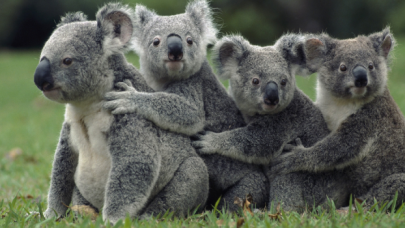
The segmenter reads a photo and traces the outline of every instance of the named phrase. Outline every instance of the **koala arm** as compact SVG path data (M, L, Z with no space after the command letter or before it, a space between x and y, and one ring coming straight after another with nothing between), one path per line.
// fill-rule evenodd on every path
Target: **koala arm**
M125 91L113 92L109 92L106 96L106 100L104 108L112 110L113 115L137 112L136 113L151 121L161 128L175 132L190 135L195 134L203 129L205 120L205 115L201 88L189 85L185 81L171 83L170 86L165 92L157 92L149 93L136 91L132 86L122 82L117 83L117 86L123 89Z
M69 207L66 206L70 204L75 184L74 181L74 175L78 162L78 155L72 151L69 140L70 130L70 126L68 123L64 123L61 131L60 138L56 151L53 164L51 178L50 188L48 194L48 207L44 213L45 218L60 216L58 217L64 216L68 208Z
M217 133L207 131L191 137L193 141L192 144L200 154L211 154L215 153L244 162L261 165L265 164L269 164L273 157L277 157L282 151L284 146L289 140L288 131L281 131L277 132L277 127L273 125L274 126L256 126L249 124L248 126L228 131Z
M377 139L374 127L372 126L365 127L367 122L368 122L367 117L363 118L349 117L346 121L341 124L337 131L332 133L311 147L304 148L298 139L297 146L286 146L285 149L290 150L290 152L283 154L275 159L271 165L271 171L272 175L286 174L291 172L300 171L318 172L336 169L341 169L359 162L371 151L373 144Z

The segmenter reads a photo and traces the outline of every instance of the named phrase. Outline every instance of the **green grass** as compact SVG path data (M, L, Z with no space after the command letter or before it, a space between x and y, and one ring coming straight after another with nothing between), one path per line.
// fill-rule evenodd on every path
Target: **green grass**
M97 227L103 224L100 215L95 222L88 217L79 217L76 221L72 216L60 221L48 220L35 216L25 216L30 211L37 211L46 209L46 197L49 184L54 151L57 143L64 113L64 105L55 103L46 99L36 87L33 82L33 76L39 57L39 51L9 52L0 50L0 226L21 227L41 226L78 227ZM293 213L284 214L281 221L270 219L262 214L247 218L244 227L268 227L272 226L287 227L310 227L314 226L329 227L341 226L376 227L384 226L389 227L401 226L405 221L405 211L403 207L394 213L386 213L384 208L374 213L369 212L353 214L350 218L346 215L337 214L333 209L328 212L323 210L317 209L303 214ZM219 217L213 212L207 212L203 214L196 214L186 219L181 220L167 216L161 219L150 221L128 220L125 225L120 224L116 227L144 226L149 227L193 227L208 226L217 227L218 223L233 225L237 220L237 216L219 212ZM396 48L395 53L396 58L393 63L392 70L389 75L389 88L395 100L403 112L405 112L405 63L405 45L405 38L398 39L399 44ZM313 99L315 98L315 82L316 78L314 75L306 78L297 77L298 86ZM12 159L8 157L10 151L15 148L21 148L21 154ZM128 54L128 60L138 66L138 58L133 54Z

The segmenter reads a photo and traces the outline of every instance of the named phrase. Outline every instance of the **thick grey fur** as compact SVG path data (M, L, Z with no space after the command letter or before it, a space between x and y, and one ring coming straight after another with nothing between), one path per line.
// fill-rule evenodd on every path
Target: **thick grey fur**
M105 93L114 90L114 83L129 80L138 91L153 92L136 68L127 62L123 53L131 40L134 21L132 10L125 5L117 4L107 4L99 10L96 17L97 21L64 21L53 33L42 50L41 60L48 59L50 63L50 74L52 78L54 90L44 93L49 99L66 104L65 120L55 154L48 197L48 207L44 214L46 218L54 216L64 216L68 208L64 205L88 205L98 210L102 210L103 219L115 223L128 214L132 217L144 218L171 210L178 216L185 216L188 212L204 205L208 196L208 186L209 182L207 169L203 161L191 146L187 136L163 130L136 113L124 115L113 115L102 108ZM84 18L82 13L70 14L69 18ZM69 65L65 65L63 61L67 57L74 61Z
M398 192L397 206L405 200L405 124L404 117L389 92L387 84L388 65L392 49L395 45L395 40L388 27L382 31L366 36L359 36L353 39L341 40L335 39L323 34L310 37L306 40L304 50L312 67L318 72L317 96L316 104L322 112L330 130L331 134L311 147L295 146L289 153L282 155L273 161L271 171L274 176L285 174L292 179L286 182L286 178L273 181L271 185L272 193L278 195L282 200L289 198L290 207L301 207L304 199L310 193L322 199L328 194L339 199L336 208L348 203L347 199L350 194L365 201L368 206L374 203L375 198L380 204L394 199L395 192ZM368 82L364 90L354 88L354 78L352 70L357 66L361 66L366 69ZM320 175L299 180L288 174L297 171L309 171ZM323 173L329 171L339 173L333 178L337 178L334 184L327 185ZM340 64L345 64L347 70L341 70ZM373 63L373 69L369 68L369 63Z
M136 17L138 22L135 27L135 51L140 55L141 72L150 86L160 92L150 93L141 93L122 84L118 84L127 91L107 93L106 99L111 101L105 104L106 108L117 114L135 112L165 129L191 136L205 129L214 132L220 132L244 126L245 124L242 116L231 97L227 94L226 90L213 73L206 59L206 45L215 41L217 31L212 21L212 14L208 4L205 0L196 0L188 4L185 13L171 16L160 16L140 5L136 6ZM258 207L263 207L268 194L268 182L260 166L246 163L217 155L202 156L208 169L210 177L210 194L207 206L213 205L221 194L223 196L218 208L221 208L227 203L229 211L234 211L239 208L233 203L235 196L242 198L251 193L255 201ZM171 34L175 34L181 37L184 49L182 68L176 71L169 70L167 62L168 56L167 37ZM152 42L155 38L159 38L161 42L158 46L154 46ZM186 42L187 37L191 37L193 41L192 46Z
M303 49L304 36L300 34L283 35L273 46L263 47L252 45L241 36L225 36L214 46L213 57L217 65L221 77L229 80L229 92L242 112L247 122L247 126L219 133L207 132L199 135L199 140L193 142L193 146L198 149L199 154L218 154L249 163L265 165L267 176L272 176L269 170L269 165L273 158L281 154L286 144L300 138L305 146L311 146L330 133L321 112L307 96L296 86L295 77L297 73L302 74L308 72ZM266 85L271 82L278 84L279 103L274 107L267 106L264 102L264 96ZM254 84L252 79L259 80L260 84ZM282 80L286 80L286 85L281 84Z

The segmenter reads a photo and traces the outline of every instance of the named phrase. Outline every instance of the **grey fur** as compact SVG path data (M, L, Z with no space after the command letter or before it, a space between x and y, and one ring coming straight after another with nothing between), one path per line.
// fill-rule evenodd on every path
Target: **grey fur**
M61 17L61 21L57 24L57 27L60 27L64 25L69 23L83 21L87 21L87 15L81 12L78 12L74 13L68 13L63 17Z
M192 144L198 148L200 154L209 154L216 153L242 161L257 164L268 165L273 157L281 154L284 146L299 137L307 145L312 145L329 133L325 122L320 111L304 93L296 87L295 78L295 73L303 62L295 64L290 60L298 58L292 54L284 55L283 51L293 47L278 46L285 40L297 39L300 35L287 35L280 38L274 46L261 47L252 45L240 36L227 36L223 38L215 45L213 54L222 77L230 79L229 92L247 121L247 126L219 133L207 132L199 136L201 141L196 141ZM264 104L264 93L266 86L270 81L278 85L279 103L273 107ZM253 84L252 79L259 80L260 84ZM286 80L286 85L281 84L282 80ZM297 40L295 45L301 45Z
M271 171L274 176L300 171L308 171L313 173L334 172L340 172L335 181L330 184L336 187L330 194L346 200L334 204L338 207L348 204L347 199L350 194L366 201L368 205L373 204L374 198L381 203L394 199L395 191L399 191L397 205L405 200L405 181L404 177L405 165L405 124L404 117L392 98L386 85L390 52L396 43L388 27L381 32L375 33L368 36L359 36L353 39L341 40L331 38L325 34L314 36L306 41L305 52L312 57L313 66L317 66L318 78L316 105L320 108L332 133L322 140L311 147L306 148L302 146L293 147L292 151L277 158L274 162ZM354 86L354 80L353 69L359 65L366 70L368 85L362 89ZM325 197L327 185L320 186L325 177L315 178L309 182L314 195ZM286 198L288 193L292 204L289 206L301 206L299 201L309 195L303 194L290 196L291 192L279 190L279 196ZM288 190L293 186L304 189L304 181L292 183L274 181L271 188L277 189L277 185L284 184ZM371 62L374 68L367 68ZM340 68L341 64L345 64L346 68Z
M124 86L125 91L108 93L105 99L109 100L104 107L116 114L135 112L150 120L160 127L176 132L191 136L204 129L215 132L219 132L244 126L244 120L232 99L228 95L224 87L215 76L206 59L206 45L216 40L216 30L212 21L210 8L205 0L197 0L188 4L185 13L171 16L159 16L140 5L136 5L136 15L138 22L135 26L135 49L140 57L141 71L148 84L160 92L150 93L142 93ZM261 203L256 206L263 207L268 193L268 184L261 167L234 160L217 155L202 156L208 169L210 177L210 194L208 205L214 204L218 197L222 194L222 200L219 206L221 209L227 202L229 210L234 211L238 209L233 203L235 196L244 197L250 192L256 201ZM182 67L176 70L171 70L168 61L167 37L174 33L181 38L184 51ZM156 37L160 38L160 45L154 46L152 42ZM189 35L193 40L193 44L189 44L185 41Z
M240 36L227 36L222 38L214 47L213 55L222 77L230 79L229 91L247 121L247 126L219 133L209 132L199 135L199 140L192 143L200 154L210 154L214 153L250 163L265 165L267 176L272 177L268 167L273 158L281 154L285 145L299 137L305 146L313 145L330 133L320 111L306 95L296 87L295 76L297 72L303 73L308 72L305 59L303 55L303 35L297 34L290 34L282 37L272 46L261 47L252 45ZM264 104L264 94L268 83L274 83L278 85L279 102L274 108ZM260 84L254 84L252 79L259 80ZM281 84L282 80L286 80L286 86ZM284 186L280 186L282 190L287 191ZM307 174L299 174L304 176Z
M48 198L48 207L44 214L46 218L58 215L64 217L69 203L88 205L98 210L102 209L103 219L115 223L126 216L144 218L171 210L178 216L185 216L191 210L204 205L208 196L208 172L204 163L191 146L188 137L161 129L136 113L125 115L113 115L102 108L105 93L114 90L114 84L128 80L138 91L153 92L136 69L127 62L122 52L130 42L133 31L133 13L129 7L119 4L107 4L97 12L97 21L73 21L58 27L46 43L41 54L41 64L49 61L49 73L38 66L35 76L35 82L49 99L66 104L65 120L55 155ZM66 64L66 58L72 59L72 64Z

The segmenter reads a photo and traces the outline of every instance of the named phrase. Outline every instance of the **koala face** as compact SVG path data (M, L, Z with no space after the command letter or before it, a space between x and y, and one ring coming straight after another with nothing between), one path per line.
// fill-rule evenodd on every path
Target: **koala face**
M34 82L47 98L58 102L65 103L80 102L91 99L101 99L106 91L111 90L113 86L114 76L109 64L108 59L111 55L118 52L125 47L131 36L132 32L132 22L128 8L119 4L108 4L98 11L97 17L97 21L87 21L85 16L81 13L68 14L62 21L46 43L41 53L40 62L36 70L34 77Z
M290 35L281 38L274 46L262 47L252 45L240 36L227 36L221 39L215 46L213 52L214 61L218 67L220 78L229 79L229 92L235 101L238 107L245 115L264 114L275 114L285 109L290 103L293 98L296 87L295 74L299 67L299 64L295 64L295 59L303 59L293 55L300 52L294 51L296 38Z
M41 89L46 97L52 100L63 103L75 101L79 101L85 98L94 96L104 82L104 73L98 69L98 62L103 55L103 52L100 46L95 42L96 32L96 22L76 22L67 24L57 29L46 43L41 53L40 62L36 72L42 70L43 77L41 78L36 74L36 83L39 89Z
M155 70L157 75L182 78L195 73L195 70L200 68L195 66L201 66L202 62L205 58L206 54L206 47L198 30L188 16L183 14L184 15L179 15L163 17L157 17L145 27L147 32L143 38L143 47L144 58L141 60L148 62L148 68Z
M184 14L169 16L160 16L141 5L137 5L135 14L138 19L135 31L136 36L135 51L139 54L141 63L141 71L147 77L153 77L158 80L164 78L168 78L177 80L187 78L198 71L206 57L206 45L216 40L216 30L212 22L210 9L206 1L198 0L188 5Z
M318 46L324 50L317 53L312 53L315 59L323 59L319 62L318 77L319 86L331 93L334 97L346 99L366 100L382 93L386 85L387 79L387 73L388 69L387 62L388 55L393 45L393 39L388 30L384 30L383 32L370 35L371 36L360 36L353 39L341 40L334 39L327 37L321 37L320 42L310 42L307 46ZM312 47L312 51L316 49Z
M276 50L262 50L265 48L257 48L256 50L249 53L240 63L236 72L229 80L230 86L229 92L236 102L240 110L243 110L244 113L273 114L282 111L291 101L294 95L295 83L295 79L288 70L288 65L286 62Z
M346 40L338 41L334 50L334 58L325 62L319 71L319 82L328 90L332 92L334 96L347 99L350 98L360 98L372 96L372 95L381 93L386 84L387 78L387 66L385 61L377 56L375 52L371 47L367 45L367 41L362 36L353 40Z

